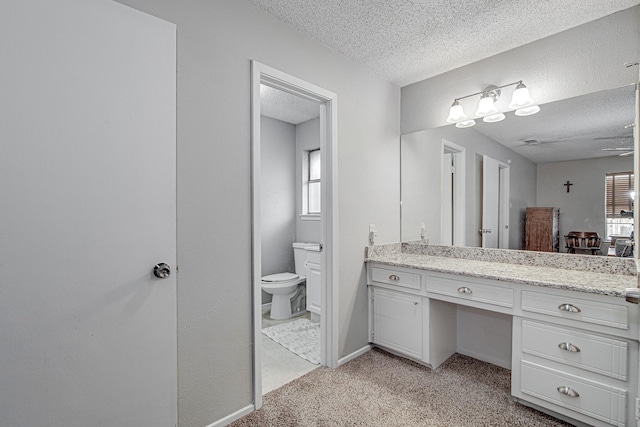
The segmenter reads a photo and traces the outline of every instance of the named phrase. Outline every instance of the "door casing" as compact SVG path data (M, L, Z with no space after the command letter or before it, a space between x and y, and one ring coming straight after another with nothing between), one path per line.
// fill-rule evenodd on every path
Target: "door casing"
M254 409L259 409L262 405L262 368L261 321L262 317L261 262L261 234L260 221L261 211L260 188L261 166L260 113L260 85L264 84L294 95L320 103L320 143L323 184L321 190L321 242L323 246L322 257L321 301L323 313L321 320L321 364L333 368L338 366L338 313L337 306L338 260L337 233L338 229L337 204L337 94L254 60L251 60L251 133L252 231L253 345L253 391Z
M465 148L448 140L442 140L442 152L443 161L441 162L443 169L442 180L442 203L443 207L441 220L442 230L441 242L452 242L443 244L452 244L455 246L465 246L466 210L465 175L466 168L465 155L466 157ZM444 159L447 154L451 156L452 177L452 182L447 186L444 181L444 172L445 164ZM444 203L451 202L451 206L453 221L447 221L445 217L450 214L444 208ZM453 237L448 239L445 233L451 233Z

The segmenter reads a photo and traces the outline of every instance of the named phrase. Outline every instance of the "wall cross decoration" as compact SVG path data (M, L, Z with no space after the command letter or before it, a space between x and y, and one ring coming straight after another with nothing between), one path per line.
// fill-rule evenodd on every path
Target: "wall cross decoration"
M563 185L567 187L567 193L571 192L570 191L570 186L574 185L572 182L571 184L569 180L564 184Z

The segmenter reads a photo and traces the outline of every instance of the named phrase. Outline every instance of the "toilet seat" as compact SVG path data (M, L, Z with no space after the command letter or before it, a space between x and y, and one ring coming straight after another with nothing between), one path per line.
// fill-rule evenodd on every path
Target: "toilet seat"
M261 289L265 292L272 295L270 318L278 320L291 318L293 316L291 303L290 299L295 295L298 290L298 286L306 281L306 276L292 273L278 273L262 277ZM295 314L303 314L304 310Z
M284 285L285 284L289 284L295 282L301 283L307 277L293 273L286 272L284 273L278 273L265 276L261 279L262 283L276 285L280 284Z

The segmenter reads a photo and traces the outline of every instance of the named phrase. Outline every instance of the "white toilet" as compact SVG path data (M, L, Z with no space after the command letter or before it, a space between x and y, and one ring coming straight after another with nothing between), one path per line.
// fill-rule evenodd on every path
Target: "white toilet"
M305 247L312 244L307 243L293 243L293 247L295 263L295 273L289 273L289 272L273 274L262 277L261 289L265 292L272 295L271 311L270 318L276 320L287 319L304 313L306 310L303 306L298 312L292 312L291 298L296 294L299 285L305 283L306 277L306 266L305 268L306 254Z

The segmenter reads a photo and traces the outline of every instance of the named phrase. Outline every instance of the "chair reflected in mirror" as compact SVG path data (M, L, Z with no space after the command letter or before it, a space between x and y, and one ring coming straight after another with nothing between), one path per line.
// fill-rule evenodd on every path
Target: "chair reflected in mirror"
M634 234L635 233L631 232L630 236L618 235L611 235L611 250L609 251L611 256L622 257L629 257L633 256L634 244Z
M597 255L600 254L601 238L597 232L572 231L564 235L567 252L572 254L581 253L589 253L593 255Z

